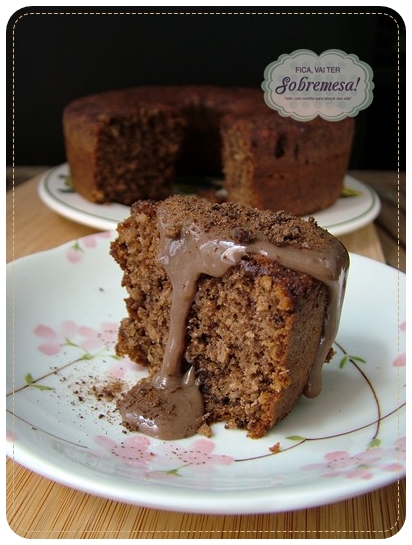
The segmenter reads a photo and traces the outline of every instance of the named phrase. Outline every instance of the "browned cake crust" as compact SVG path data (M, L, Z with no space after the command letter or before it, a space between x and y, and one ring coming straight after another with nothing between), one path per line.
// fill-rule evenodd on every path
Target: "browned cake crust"
M195 366L205 404L208 423L224 421L228 427L246 429L249 436L255 438L263 436L269 428L287 415L303 392L318 348L328 302L328 290L324 284L308 275L290 270L261 255L249 254L220 278L203 275L199 278L197 294L189 314L186 331L185 366ZM131 206L131 216L118 226L118 237L111 245L111 253L124 271L123 284L129 294L126 300L128 316L121 321L117 350L118 355L127 355L134 361L149 367L151 375L159 370L168 336L172 289L168 276L158 260L159 238L157 211L159 203L151 201L140 201ZM245 243L259 233L278 246L288 245L328 252L337 242L329 233L317 227L314 222L300 220L285 213L264 212L231 203L219 205L196 199L176 197L168 200L169 238L178 237L182 227L192 220L206 230L218 225L228 229L234 240Z
M300 122L280 116L266 105L259 89L225 88L210 86L155 86L118 90L80 98L67 106L63 115L63 124L67 157L75 190L90 201L101 203L114 201L129 205L140 199L161 199L171 194L176 173L224 176L224 185L228 200L261 208L282 209L297 215L310 214L333 204L340 194L349 159L354 127L353 118L347 118L338 122L329 122L319 118L306 122Z

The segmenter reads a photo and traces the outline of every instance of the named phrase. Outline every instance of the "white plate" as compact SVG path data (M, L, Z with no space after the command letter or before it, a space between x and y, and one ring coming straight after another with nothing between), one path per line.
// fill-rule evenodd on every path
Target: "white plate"
M117 203L95 204L88 201L72 190L68 181L69 169L67 164L63 164L47 172L40 181L38 189L42 201L50 208L59 214L76 222L102 230L114 230L119 222L124 220L129 214L129 207ZM352 196L341 198L329 208L314 214L318 224L336 236L343 235L361 228L375 219L380 211L380 200L375 191L363 183L348 175L344 179L344 187L351 192Z
M120 268L109 255L109 240L115 234L106 232L82 238L49 251L25 257L8 266L7 335L7 454L22 465L59 483L106 498L155 508L198 513L241 514L285 511L321 505L362 494L395 481L405 473L405 275L387 266L352 254L347 294L333 362L325 366L323 394L313 400L302 398L288 417L260 440L248 439L242 430L225 430L223 425L214 425L211 439L198 436L169 443L127 431L122 426L113 400L105 399L104 391L133 384L146 373L138 366L114 357L114 344L119 320L125 316ZM276 445L280 448L278 454L269 450Z

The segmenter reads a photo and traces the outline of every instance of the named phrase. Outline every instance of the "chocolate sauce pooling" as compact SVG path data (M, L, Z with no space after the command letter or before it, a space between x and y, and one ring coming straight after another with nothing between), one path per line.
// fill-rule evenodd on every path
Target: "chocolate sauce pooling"
M326 284L329 290L329 301L324 323L323 331L315 361L304 392L307 397L316 397L321 391L321 370L338 330L347 272L347 254L342 245L336 244L328 256L313 250L291 246L277 246L263 238L244 243L235 242L230 234L220 227L204 232L196 223L190 223L182 228L179 239L165 236L168 228L166 213L160 205L157 212L160 235L159 260L165 269L172 284L172 302L170 314L170 330L161 368L152 380L145 379L134 386L124 397L118 405L125 427L162 439L178 439L194 435L201 425L204 412L202 397L192 368L182 377L181 364L185 347L186 322L191 306L196 294L198 277L202 274L220 278L247 253L259 253L293 270L306 273Z

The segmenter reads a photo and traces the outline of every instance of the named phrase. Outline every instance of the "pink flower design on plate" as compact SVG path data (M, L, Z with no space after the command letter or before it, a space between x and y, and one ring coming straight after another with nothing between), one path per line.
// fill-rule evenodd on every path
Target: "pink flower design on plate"
M393 360L392 365L396 367L401 367L406 366L406 353L404 352L405 353L398 354L398 356ZM406 320L399 325L399 330L403 332L406 332Z
M393 360L392 365L396 367L401 367L406 366L406 354L405 352L400 354Z
M372 477L372 470L375 464L381 459L384 452L382 448L374 447L354 455L350 455L347 451L336 451L328 453L324 456L326 463L310 464L302 467L305 470L320 470L323 476L328 477L344 476L351 479L356 478L368 479Z
M196 471L209 471L214 465L222 465L226 466L230 465L234 462L234 458L230 456L213 454L215 447L215 443L212 441L204 439L195 439L190 446L184 446L178 443L166 443L161 447L161 451L165 454L167 458L175 463L179 464L179 467L188 466L196 466Z
M173 476L182 476L179 472L183 467L196 466L196 473L210 471L215 465L231 465L234 461L233 457L213 454L215 442L203 439L195 439L190 446L184 446L178 442L166 442L152 450L150 437L137 433L118 443L105 436L95 436L95 443L103 449L95 452L98 457L115 457L128 466L145 470L148 476L164 479Z
M80 240L84 245L85 247L90 248L95 248L100 237L101 238L110 238L111 234L109 231L104 231L106 232L101 232L96 234L88 235L81 238Z
M84 349L88 351L104 347L113 348L117 340L118 327L117 323L105 322L101 324L99 331L87 326L79 326L79 335L83 337L78 344Z
M55 329L44 324L37 325L34 330L35 335L44 341L38 347L39 351L47 355L54 355L59 354L63 347L68 345L80 348L88 354L93 350L105 349L114 351L114 346L117 340L118 324L109 322L103 322L98 330L84 325L78 325L74 322L70 320L65 320Z
M401 471L404 467L400 462L406 460L406 437L401 437L396 440L394 444L394 448L388 453L395 454L396 461L388 464L385 464L381 467L386 471L392 471L397 472Z
M145 469L150 461L156 456L149 448L151 443L149 438L147 436L136 434L125 439L125 441L118 443L107 437L103 436L96 436L95 439L96 444L103 447L103 451L96 452L97 455L102 456L112 456L117 458L122 461L125 465L136 468Z
M113 378L120 379L124 378L125 374L129 371L136 372L147 371L147 367L139 364L132 361L127 357L122 357L122 358L115 360L108 371Z
M55 355L59 353L69 338L73 338L78 332L78 327L72 320L67 320L62 322L60 326L56 329L55 329L43 324L39 324L34 330L36 336L40 337L44 342L37 347L39 351L47 355Z
M394 444L395 450L398 454L398 458L404 460L406 459L406 437L401 437L396 440Z
M77 263L82 260L83 256L83 250L77 241L67 250L67 258L69 262L73 264Z
M111 234L110 231L106 231L99 233L85 236L75 241L68 249L66 254L68 261L74 264L82 260L84 254L85 248L92 249L96 247L98 242L99 238L110 238Z

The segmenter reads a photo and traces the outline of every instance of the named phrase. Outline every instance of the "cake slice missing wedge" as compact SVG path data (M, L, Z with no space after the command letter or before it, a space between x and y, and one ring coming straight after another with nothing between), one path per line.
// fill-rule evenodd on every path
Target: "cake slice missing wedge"
M215 204L196 198L173 196L161 202L140 201L132 205L130 217L118 225L118 235L111 247L111 254L123 270L123 285L129 294L126 300L127 314L120 325L116 352L148 367L150 378L126 394L119 407L125 425L130 429L169 439L191 436L204 423L225 422L227 427L245 429L249 437L259 438L290 412L302 394L313 398L320 392L322 364L327 360L338 328L349 264L348 252L340 242L312 220L305 221L282 212L263 211L231 203Z

